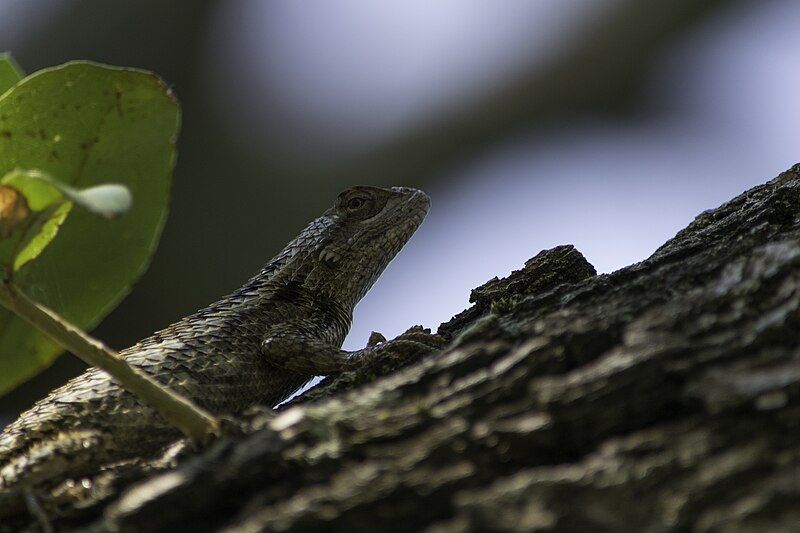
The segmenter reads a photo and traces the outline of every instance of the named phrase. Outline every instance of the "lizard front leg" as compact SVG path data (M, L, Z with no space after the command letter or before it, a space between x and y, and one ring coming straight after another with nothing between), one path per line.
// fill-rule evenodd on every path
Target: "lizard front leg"
M369 347L351 352L346 351L334 345L320 340L309 334L308 328L298 325L285 324L271 329L261 343L261 353L269 363L279 368L302 374L315 375L325 375L354 370L375 359L378 351L377 346Z
M353 371L383 356L391 348L393 352L398 349L427 352L443 347L445 340L425 332L420 328L412 328L395 340L371 345L359 350L347 351L336 346L311 337L300 328L289 326L284 326L273 330L262 340L261 353L270 363L280 368L294 372L312 375L328 375L343 372Z

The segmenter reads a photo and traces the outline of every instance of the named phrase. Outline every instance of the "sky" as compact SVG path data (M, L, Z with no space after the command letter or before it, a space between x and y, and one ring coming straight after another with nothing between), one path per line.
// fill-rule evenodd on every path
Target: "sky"
M496 276L505 276L543 249L573 243L602 274L644 259L700 213L772 177L800 160L800 64L800 3L787 0L734 2L702 21L659 56L647 79L636 112L621 116L587 114L490 143L422 186L432 198L432 208L426 221L356 310L354 326L344 345L348 350L363 347L372 330L391 338L417 323L433 329L468 306L469 290ZM623 0L502 0L407 0L375 3L368 0L331 0L327 2L227 0L217 3L201 48L201 76L192 89L202 93L203 110L233 143L246 147L254 158L272 158L281 151L290 166L337 165L436 120L467 108L518 75L558 61L587 29L610 15ZM47 16L74 5L72 1L4 0L0 2L0 32L3 47L13 50L26 41L48 45ZM181 217L189 221L166 228L191 227L209 206L181 204L171 215L172 224ZM151 281L160 264L184 268L178 260L158 261L171 251L162 248L145 283L157 288L175 284L174 280ZM189 154L188 131L181 140L178 173L190 158L214 157L209 153ZM243 191L249 181L274 179L257 173L230 176ZM197 124L197 108L187 107L186 124ZM142 42L123 43L127 48L144 47ZM207 253L203 241L193 257ZM286 190L273 193L289 202ZM190 91L185 85L176 89L182 96ZM404 185L416 184L414 175Z
M372 328L392 336L415 322L434 328L467 306L468 290L496 276L505 276L542 250L564 243L573 243L602 274L644 259L698 215L771 178L800 160L800 59L800 3L785 1L743 5L720 15L681 40L661 59L649 82L644 113L637 120L588 120L516 140L478 155L452 180L442 180L443 186L428 191L434 201L428 219L411 242L357 309L355 324L346 345L361 346Z

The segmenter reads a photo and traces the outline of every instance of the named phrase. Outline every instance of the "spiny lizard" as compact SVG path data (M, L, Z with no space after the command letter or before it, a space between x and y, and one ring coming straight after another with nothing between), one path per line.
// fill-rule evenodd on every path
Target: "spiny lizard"
M397 187L389 189L361 186L340 193L333 207L315 220L240 289L119 353L129 362L216 415L236 415L253 404L278 405L313 376L352 370L379 356L382 344L347 353L340 348L351 324L353 308L420 225L431 203L421 190ZM103 464L153 453L181 436L159 416L100 370L94 367L51 393L7 427L0 437L0 491L91 473ZM407 338L406 343L425 343L425 339Z

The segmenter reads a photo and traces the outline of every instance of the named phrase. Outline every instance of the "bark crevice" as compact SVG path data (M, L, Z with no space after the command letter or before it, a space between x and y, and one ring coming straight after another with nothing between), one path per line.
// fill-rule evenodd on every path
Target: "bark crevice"
M667 531L788 530L800 523L800 288L800 164L772 180L700 216L646 260L609 275L599 275L571 245L541 252L508 278L492 280L472 292L472 306L438 329L451 343L440 352L424 356L401 353L358 372L327 381L281 410L275 417L262 416L253 435L229 439L141 482L117 486L123 493L96 504L78 520L94 529L128 529L345 530L362 528L398 531L519 530Z

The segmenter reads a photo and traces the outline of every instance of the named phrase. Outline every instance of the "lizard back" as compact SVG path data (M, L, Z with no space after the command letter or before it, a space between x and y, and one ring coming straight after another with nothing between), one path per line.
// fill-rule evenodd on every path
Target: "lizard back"
M314 375L276 367L262 355L261 346L271 329L288 325L316 343L340 347L351 325L353 308L423 220L430 203L426 195L416 189L356 187L342 193L334 206L310 224L242 288L120 352L121 356L156 379L215 414L235 415L255 403L273 406L288 397ZM46 479L66 475L79 475L104 463L148 455L181 436L156 413L99 369L91 368L40 400L0 434L0 488L12 486L22 479L34 484Z

